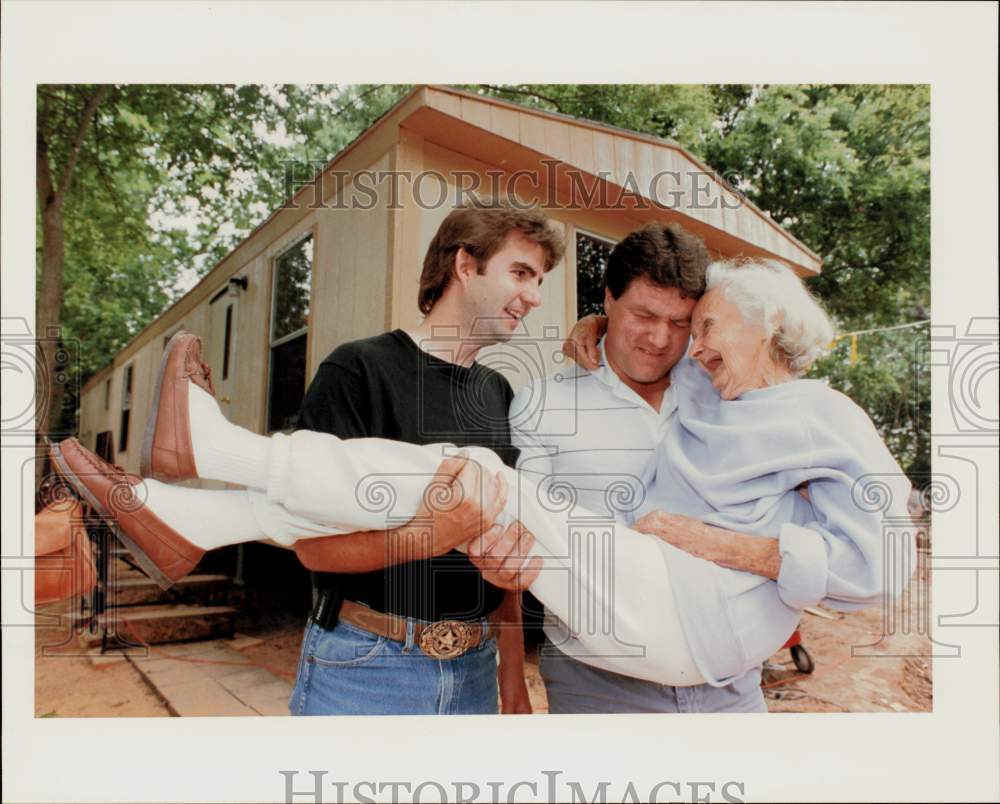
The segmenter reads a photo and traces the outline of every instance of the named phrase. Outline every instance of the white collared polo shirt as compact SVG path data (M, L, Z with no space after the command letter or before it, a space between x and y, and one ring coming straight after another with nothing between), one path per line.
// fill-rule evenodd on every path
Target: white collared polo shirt
M676 395L672 387L667 388L658 412L622 381L606 361L603 340L600 345L602 365L592 373L572 364L544 379L525 386L514 397L510 410L512 444L520 450L518 470L537 485L542 504L566 516L570 527L606 524L613 520L631 525L645 502L646 490L643 478L655 456L655 452L676 409ZM580 655L565 624L546 624L545 633L564 653Z

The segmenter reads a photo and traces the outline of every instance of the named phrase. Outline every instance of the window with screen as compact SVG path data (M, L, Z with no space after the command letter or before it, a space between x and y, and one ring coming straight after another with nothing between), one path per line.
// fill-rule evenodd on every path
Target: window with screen
M229 376L230 357L232 330L232 322L233 304L230 303L226 309L224 336L224 346L223 357L222 380L227 380Z
M97 434L94 452L101 458L109 463L115 463L112 431L101 431Z
M306 348L310 308L311 273L313 257L313 240L311 236L302 240L275 259L271 326L268 407L268 431L288 430L294 428L298 411L304 395L306 379Z
M133 365L131 364L125 367L124 372L122 390L122 403L119 436L119 441L118 452L123 453L127 451L128 447L130 424L130 413L132 397L133 377Z
M604 294L603 279L608 257L615 245L613 241L583 232L577 231L576 236L577 306L578 319L592 313L604 313Z

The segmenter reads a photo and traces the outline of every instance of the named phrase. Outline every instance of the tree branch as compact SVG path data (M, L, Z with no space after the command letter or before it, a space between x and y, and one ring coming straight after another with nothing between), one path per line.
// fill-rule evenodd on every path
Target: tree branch
M384 84L375 84L352 99L345 105L333 112L331 116L335 117L341 114L371 94L384 87Z
M110 178L107 174L101 159L100 146L100 124L95 121L94 129L95 139L95 154L94 165L96 169L98 177L104 186L113 205L120 218L124 219L125 216L116 191Z
M821 276L826 277L840 273L846 270L853 270L861 272L870 271L876 268L883 268L886 264L897 260L901 255L899 249L904 246L895 236L887 245L881 255L875 260L865 265L861 265L845 263L838 267L822 271Z
M508 93L537 98L554 106L557 112L567 114L560 102L554 99L540 94L534 91L522 89L514 87L504 87L487 84L479 84L482 88L500 93Z
M101 85L89 100L83 114L80 119L76 134L66 162L56 195L61 196L65 193L78 160L87 131L98 106L108 94L111 89L111 85Z
M36 134L36 186L40 204L43 212L51 203L53 199L53 183L48 154L48 143L46 139L43 125L46 112L43 109L43 119L39 121L39 125Z

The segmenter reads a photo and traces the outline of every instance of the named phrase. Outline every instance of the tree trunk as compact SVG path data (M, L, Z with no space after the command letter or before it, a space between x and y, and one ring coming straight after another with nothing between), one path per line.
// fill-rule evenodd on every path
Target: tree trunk
M38 162L37 178L39 202L42 220L42 266L36 306L35 336L36 345L35 419L39 442L36 464L36 489L42 480L45 463L45 452L40 439L57 427L62 398L62 384L55 381L57 343L60 324L63 287L64 242L62 197L54 194L48 170L48 156L44 141L39 138L37 158Z
M42 220L42 265L36 305L36 431L36 491L43 480L46 462L42 436L54 431L59 425L64 387L56 378L57 354L60 335L64 254L63 204L87 133L99 105L109 94L111 86L105 85L97 88L90 97L78 121L74 139L57 182L54 178L49 158L49 144L46 138L46 127L48 123L47 104L43 104L37 127L36 172L36 187Z
M56 381L56 354L60 332L63 285L64 241L62 199L52 202L42 213L42 238L43 242L42 271L36 310L36 330L40 346L39 363L45 366L42 379L48 384L37 408L39 416L37 426L41 432L54 431L59 425L63 384Z

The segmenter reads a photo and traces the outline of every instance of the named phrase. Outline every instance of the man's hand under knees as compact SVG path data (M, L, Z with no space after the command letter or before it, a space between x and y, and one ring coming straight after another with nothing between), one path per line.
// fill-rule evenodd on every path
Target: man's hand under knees
M314 571L352 573L367 572L397 564L426 559L446 553L472 539L491 527L506 504L507 484L502 475L485 470L477 463L463 456L446 458L438 467L419 509L413 519L399 528L299 540L295 545L295 552L306 567Z
M534 535L519 522L515 521L506 527L497 525L467 544L468 558L481 572L485 580L498 587L509 590L523 590L528 588L538 576L542 567L542 558L538 556L527 558L534 541Z
M431 555L441 555L467 543L490 529L506 505L508 489L507 481L501 474L492 472L466 457L460 455L443 460L436 471L436 476L426 493L413 523L422 521L430 524Z

